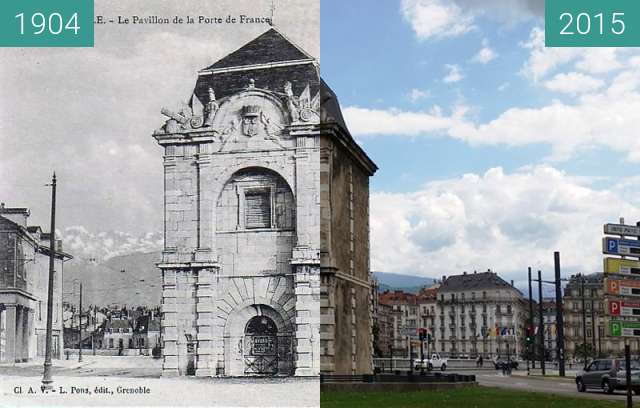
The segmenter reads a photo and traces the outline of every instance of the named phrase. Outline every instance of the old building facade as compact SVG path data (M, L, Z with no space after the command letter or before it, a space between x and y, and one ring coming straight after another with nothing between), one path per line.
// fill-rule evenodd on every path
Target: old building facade
M29 210L25 208L9 208L0 203L0 363L24 362L45 354L49 265L49 234L42 231L40 227L28 225ZM63 252L61 242L57 240L54 252L54 288L52 326L52 358L59 358L63 344L62 287L62 277L65 260L71 259L70 255Z
M482 355L487 358L510 355L519 355L522 351L522 338L527 323L528 311L520 291L493 272L489 271L480 273L475 272L445 277L438 291L438 302L436 324L436 332L437 350L451 356L473 356Z
M320 119L325 87L320 78L318 62L274 29L270 30L200 72L189 104L175 111L162 109L168 120L153 136L164 149L164 176L165 180L164 225L165 245L162 262L158 265L163 274L162 319L161 335L164 375L185 375L192 366L197 376L287 375L314 376L345 352L333 335L333 327L344 325L350 371L353 359L352 337L362 337L366 347L357 349L356 361L366 361L361 370L371 372L371 340L368 256L368 221L353 218L368 214L368 181L353 154L364 155L342 130L328 127L339 134L325 136ZM355 314L323 313L323 327L331 326L332 338L320 329L321 262L332 278L322 280L323 303L358 310L362 334L353 334ZM349 282L335 276L353 275Z
M604 276L601 272L585 275L579 274L571 276L564 290L563 305L564 324L565 354L567 358L581 358L582 354L578 351L585 343L588 355L594 356L598 355L607 356L622 356L624 352L624 339L607 336L608 319L605 312L606 304L604 289ZM634 340L630 342L632 353L636 353L638 349L638 342Z
M321 87L320 180L320 200L321 228L320 232L321 254L321 334L322 372L329 374L367 374L373 372L373 346L372 329L373 301L369 260L369 179L378 168L354 140L343 119L337 97L323 81Z

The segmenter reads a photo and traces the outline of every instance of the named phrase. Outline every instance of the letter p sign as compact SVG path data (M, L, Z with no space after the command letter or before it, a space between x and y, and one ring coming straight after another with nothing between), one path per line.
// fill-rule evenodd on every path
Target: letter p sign
M620 315L620 302L616 301L609 301L609 310L611 315Z
M617 242L615 239L609 239L608 238L607 243L608 252L612 253L616 253L618 252L617 247L618 247Z

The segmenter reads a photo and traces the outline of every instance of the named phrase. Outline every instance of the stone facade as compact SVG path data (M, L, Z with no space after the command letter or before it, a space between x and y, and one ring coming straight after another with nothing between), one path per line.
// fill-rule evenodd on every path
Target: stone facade
M158 265L163 274L161 337L164 375L185 375L193 371L197 376L281 375L314 376L320 373L320 152L321 144L319 120L320 84L317 62L291 43L276 30L272 29L199 73L194 93L189 104L176 111L162 110L169 118L163 127L154 133L154 137L164 149L165 213L163 261Z
M321 324L322 372L329 374L367 374L373 372L372 302L369 257L369 179L378 168L355 142L351 136L342 117L336 95L322 82L320 158L321 260Z
M0 207L0 363L26 362L37 356L41 357L45 356L49 263L49 234L43 233L40 227L27 225L29 210L25 208L7 208L3 203ZM55 259L54 288L52 326L52 358L60 358L63 343L62 288L61 279L64 263L72 257L62 251L62 244L58 240L54 255Z

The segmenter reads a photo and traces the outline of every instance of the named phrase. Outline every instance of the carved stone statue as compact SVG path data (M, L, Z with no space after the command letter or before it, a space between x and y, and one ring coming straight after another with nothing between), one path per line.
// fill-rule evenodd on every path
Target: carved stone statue
M299 103L297 99L293 93L292 86L291 82L287 81L284 85L284 89L287 106L289 111L290 117L292 123L299 121L299 113L298 106L299 108Z
M217 103L215 93L211 86L208 90L208 94L209 100L204 109L205 118L204 125L206 127L212 127L215 116L219 108L219 104Z

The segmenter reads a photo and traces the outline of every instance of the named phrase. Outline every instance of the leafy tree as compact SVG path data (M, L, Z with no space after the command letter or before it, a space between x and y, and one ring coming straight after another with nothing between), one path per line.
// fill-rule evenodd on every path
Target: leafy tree
M582 343L578 345L577 345L574 352L574 357L583 360L585 360L595 355L593 348L591 344L586 344Z

